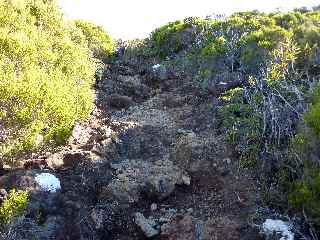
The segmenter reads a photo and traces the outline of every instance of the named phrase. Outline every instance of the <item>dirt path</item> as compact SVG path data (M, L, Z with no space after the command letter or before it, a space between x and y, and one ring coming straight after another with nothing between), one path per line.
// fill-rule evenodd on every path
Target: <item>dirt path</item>
M30 205L36 205L40 202L44 203L38 212L41 216L40 220L35 218L35 210L30 210L27 216L34 222L28 229L37 229L39 239L144 239L148 238L178 240L258 239L257 232L249 227L247 223L248 216L256 210L256 191L254 182L250 176L238 171L238 164L222 135L218 135L214 118L214 100L209 97L200 97L180 79L171 79L152 85L147 74L141 75L126 66L115 66L106 70L103 79L97 83L97 107L90 121L76 127L68 145L58 153L46 156L47 168L61 179L61 191L51 197L53 203L48 204L49 197L35 194ZM39 170L30 169L28 173L18 173L19 177L33 174ZM27 239L31 235L20 233Z

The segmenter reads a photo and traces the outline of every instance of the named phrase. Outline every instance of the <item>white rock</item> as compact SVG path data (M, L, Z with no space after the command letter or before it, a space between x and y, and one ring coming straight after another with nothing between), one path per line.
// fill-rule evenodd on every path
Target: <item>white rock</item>
M43 190L51 192L55 192L60 189L61 189L60 180L55 176L49 173L42 173L36 175L35 180Z
M103 75L104 71L104 69L100 68L96 70L96 75L101 79Z
M38 146L42 144L44 140L44 136L41 134L37 134L35 138L34 144L37 146Z
M151 211L156 211L157 209L157 204L156 203L152 203L150 209L151 207Z
M78 122L76 122L73 129L72 133L72 137L75 139L79 139L81 135L81 129L82 131L81 126Z
M147 238L151 238L159 234L159 230L154 228L156 227L156 222L152 219L146 219L142 213L137 212L136 214L135 212L135 222L140 228L144 234Z
M272 236L275 233L277 233L282 236L281 237L280 240L294 240L294 234L291 230L290 224L281 220L265 219L267 220L263 223L262 228L263 233L268 237L268 236Z
M183 185L184 184L188 186L191 184L191 178L189 176L185 175L183 175L182 178Z
M157 65L153 65L152 68L154 71L155 71L162 66L159 64L155 64Z

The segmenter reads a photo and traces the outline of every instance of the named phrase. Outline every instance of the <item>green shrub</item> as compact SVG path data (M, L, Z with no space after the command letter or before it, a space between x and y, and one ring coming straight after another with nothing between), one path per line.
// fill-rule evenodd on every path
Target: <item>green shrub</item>
M26 192L19 192L14 189L12 189L9 193L7 199L1 204L0 209L0 224L2 227L11 222L14 218L23 214L26 209L28 202L28 193Z
M173 22L166 25L160 28L155 30L151 35L150 40L153 43L154 47L155 54L162 58L164 58L167 56L177 52L182 49L181 32L181 31L185 29L185 25L182 21L178 20L180 21Z
M294 181L291 185L288 197L289 204L296 209L303 210L309 218L317 227L320 227L320 172L318 168L306 169L304 171L305 176L304 179Z
M113 55L114 51L115 45L112 39L100 26L96 26L96 25L88 21L80 20L75 20L74 22L76 26L80 29L85 36L87 43L89 47L92 51L94 57L104 61L110 61Z
M302 210L314 226L315 224L317 231L320 227L320 159L319 148L320 140L318 131L304 124L299 127L299 132L291 141L289 152L289 160L286 164L290 166L290 178L285 183L285 188L288 194L288 201L290 206L297 210ZM314 117L312 113L308 111L307 116L310 117Z
M192 46L194 42L196 37L205 29L207 25L210 25L210 21L199 18L187 18L183 20L178 20L174 22L171 22L157 29L151 33L149 41L153 49L154 55L159 57L163 59L176 53L182 50L188 49Z
M251 106L243 102L243 89L239 88L238 89L232 90L225 96L221 99L227 102L223 107L218 110L218 117L221 121L221 126L224 131L226 131L228 141L235 146L235 150L239 153L240 161L241 166L245 168L250 167L248 168L254 167L259 154L262 134L261 125L261 121L260 117L254 110Z
M283 28L288 29L293 29L295 28L304 22L304 18L302 13L298 12L292 12L290 13L277 13L271 16L275 19L277 25Z
M154 54L153 50L148 46L148 41L145 39L133 39L128 41L124 51L123 53L122 60L123 62L128 63L132 65L142 65L142 62L147 59L152 57Z
M310 110L306 115L306 120L309 125L318 133L316 134L320 134L320 101L318 101L312 106Z
M38 0L28 0L24 1L0 1L0 109L1 123L5 133L5 142L1 142L0 153L0 159L22 151L30 150L40 146L41 144L50 142L63 143L70 133L75 121L84 119L88 117L93 107L93 95L92 84L94 80L95 64L91 56L84 37L80 30L70 23L66 22L54 1Z
M225 44L226 40L221 36L222 37L210 39L206 45L204 47L201 52L201 54L203 57L212 56L222 55L226 52L226 48Z
M306 113L305 117L306 121L311 128L319 135L320 135L320 86L318 86L314 94L313 104L310 109L309 112Z

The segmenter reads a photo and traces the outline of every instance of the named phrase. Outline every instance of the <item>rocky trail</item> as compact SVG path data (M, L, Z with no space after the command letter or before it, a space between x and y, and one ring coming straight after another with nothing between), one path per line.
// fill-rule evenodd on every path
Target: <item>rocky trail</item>
M27 216L12 228L11 236L6 239L125 239L198 240L211 240L260 239L259 230L248 224L249 216L255 213L259 199L254 178L251 174L240 170L236 156L226 142L224 134L219 131L215 117L215 108L219 107L219 100L209 96L202 96L184 78L170 77L160 81L152 72L142 72L125 65L118 64L104 68L103 76L96 83L97 98L94 113L88 122L76 125L72 136L67 145L54 153L50 152L36 155L24 163L24 169L19 169L0 177L0 184L8 188L14 186L20 189L28 189L32 191ZM35 181L35 176L41 172L50 172L60 179L61 189L56 192L42 191Z

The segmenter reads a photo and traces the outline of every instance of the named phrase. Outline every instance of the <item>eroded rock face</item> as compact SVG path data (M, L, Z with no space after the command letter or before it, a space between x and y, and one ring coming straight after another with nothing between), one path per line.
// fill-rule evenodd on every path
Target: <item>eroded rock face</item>
M106 204L99 206L97 206L90 211L89 216L93 224L92 225L96 230L105 231L112 231L113 227L115 223L115 216L117 209L116 205L115 205L111 203L106 203Z
M170 94L166 94L164 97L163 105L169 108L177 108L182 107L187 101L188 103L189 98L185 96L176 95Z
M194 228L195 227L194 223L194 219L190 216L183 216L179 218L177 218L168 223L164 224L161 228L161 237L165 237L169 240L191 240L195 239L195 235Z
M152 67L152 77L156 80L165 80L169 78L170 74L167 68L166 67L166 66L159 64L157 64Z
M44 160L47 167L51 169L58 169L62 167L67 168L75 168L79 165L82 164L91 159L91 152L86 150L78 149L70 150L66 149L62 151L51 155L46 159Z

